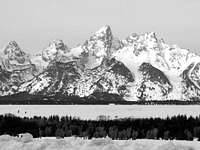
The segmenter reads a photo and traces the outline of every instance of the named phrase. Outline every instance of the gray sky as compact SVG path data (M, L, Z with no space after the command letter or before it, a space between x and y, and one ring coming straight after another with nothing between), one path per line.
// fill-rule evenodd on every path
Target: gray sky
M0 48L6 45L9 40L16 40L25 51L34 52L38 51L44 48L48 43L54 39L62 39L67 45L71 47L83 42L94 32L104 25L110 25L114 35L122 39L132 33L143 33L149 31L154 31L168 43L172 44L176 44L184 48L190 49L200 54L200 1L198 0L0 0Z

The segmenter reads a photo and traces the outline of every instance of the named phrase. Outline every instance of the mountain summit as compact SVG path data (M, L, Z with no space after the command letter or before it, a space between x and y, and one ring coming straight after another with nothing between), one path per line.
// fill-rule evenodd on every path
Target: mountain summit
M155 32L150 32L139 35L134 33L129 36L124 40L120 40L113 35L110 27L106 25L101 28L86 40L83 44L76 47L70 48L61 40L54 40L43 50L41 54L33 55L29 55L22 51L16 42L12 41L5 48L1 50L1 59L0 80L1 88L0 92L1 96L14 94L24 92L35 95L53 96L57 95L68 96L91 97L99 99L98 95L113 94L130 101L171 100L196 100L200 98L200 57L186 49L183 49L175 45L169 45L165 43L163 39L159 39Z

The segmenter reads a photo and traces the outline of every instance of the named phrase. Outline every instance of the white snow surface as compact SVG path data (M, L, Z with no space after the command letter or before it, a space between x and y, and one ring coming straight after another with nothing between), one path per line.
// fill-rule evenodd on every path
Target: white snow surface
M163 118L175 116L180 115L185 115L188 117L190 116L195 117L199 116L200 112L200 105L0 105L0 114L13 114L21 117L25 117L42 116L48 117L52 115L57 115L61 117L63 116L67 116L78 117L78 118L87 120L90 119L94 120L98 119L99 116L105 116L106 119L125 118Z
M73 137L68 137L63 139L49 138L32 138L31 140L29 136L27 141L26 138L20 137L14 137L7 135L3 135L1 136L0 137L0 150L199 150L200 148L200 142L196 141L192 141L164 140L149 140L145 139L129 140L112 140L109 138L103 138L91 139L91 140Z

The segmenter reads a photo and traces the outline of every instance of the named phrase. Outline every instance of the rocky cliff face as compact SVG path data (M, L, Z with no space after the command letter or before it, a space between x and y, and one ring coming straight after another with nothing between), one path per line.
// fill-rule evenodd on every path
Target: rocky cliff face
M8 44L5 48L1 50L1 58L0 56L1 66L0 72L1 76L0 78L1 85L1 89L0 91L1 95L6 95L15 93L18 90L18 86L27 81L32 79L37 75L37 71L34 64L32 64L30 59L28 55L23 51L21 49L15 41L12 41L8 43Z
M73 48L68 48L62 40L56 40L52 42L39 54L32 56L27 54L20 49L16 42L10 42L7 47L1 51L1 67L0 71L1 75L0 81L1 87L0 93L2 96L21 92L27 92L31 94L53 95L60 94L65 96L72 95L83 97L94 95L94 93L105 93L116 94L122 97L126 100L136 101L141 100L191 100L200 98L200 57L186 49L183 49L175 45L167 45L162 39L158 39L155 33L152 32L139 35L133 33L124 40L120 40L112 35L110 26L105 26L96 32L87 40L83 44Z

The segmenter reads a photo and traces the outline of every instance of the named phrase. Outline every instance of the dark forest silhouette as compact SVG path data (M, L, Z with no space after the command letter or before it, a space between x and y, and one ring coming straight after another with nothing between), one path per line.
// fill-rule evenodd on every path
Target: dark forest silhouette
M200 141L200 116L195 118L191 117L182 116L178 116L164 119L157 118L141 119L126 119L104 120L82 120L78 118L66 117L51 116L47 118L45 117L21 118L10 114L8 115L0 115L0 134L9 134L15 136L21 133L29 132L35 137L47 137L45 136L61 137L76 136L90 139L94 137L105 137L107 136L113 139L119 139L123 140L130 139L138 139L142 138L153 139L169 139L188 140L192 140L197 137Z
M19 93L17 94L5 96L0 97L0 104L20 104L33 105L31 104L38 105L42 105L46 104L51 105L49 104L56 105L62 105L60 104L69 105L78 104L83 105L81 104L88 105L102 105L113 104L130 105L134 104L141 105L161 105L165 104L170 105L189 105L200 104L200 100L197 98L190 99L186 101L187 100L165 100L161 101L155 100L147 101L140 99L142 100L136 101L127 101L125 100L120 96L116 94L102 93L95 93L87 97L81 97L73 95L69 96L67 95L63 95L59 93L55 93L57 94L52 96L36 95L31 95L27 93Z

